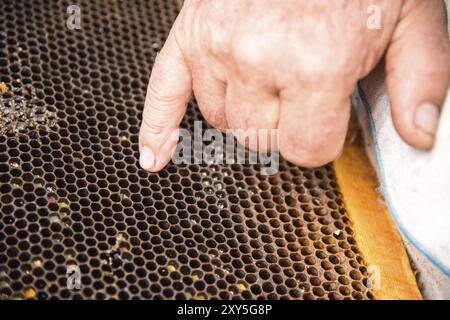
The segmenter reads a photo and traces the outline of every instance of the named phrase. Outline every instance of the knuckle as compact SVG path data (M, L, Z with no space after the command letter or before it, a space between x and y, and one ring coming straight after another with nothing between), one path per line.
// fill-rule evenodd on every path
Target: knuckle
M297 72L301 79L307 79L307 84L315 88L328 87L334 87L336 86L346 88L349 84L351 85L353 80L358 73L359 63L355 62L355 58L349 56L346 52L333 53L326 50L322 52L314 52L314 54L307 54L303 52L300 52L296 59L298 65Z
M308 168L314 168L322 166L334 160L338 157L340 152L333 149L323 143L315 141L300 140L300 139L291 140L281 139L279 143L280 145L280 154L288 161L300 166Z
M141 131L145 133L145 134L158 135L162 133L165 127L164 122L160 122L156 121L155 120L154 118L144 117L142 122Z
M268 52L269 48L271 48L271 45L267 43L269 41L266 39L260 39L261 37L256 34L243 34L234 41L232 51L233 59L241 64L241 65L255 67L264 65L265 59L267 56L273 59L274 55Z
M152 79L149 83L147 90L146 101L146 105L150 106L150 108L155 109L159 111L164 111L164 107L173 103L177 101L179 97L168 91L167 88L161 88L158 81L156 79Z

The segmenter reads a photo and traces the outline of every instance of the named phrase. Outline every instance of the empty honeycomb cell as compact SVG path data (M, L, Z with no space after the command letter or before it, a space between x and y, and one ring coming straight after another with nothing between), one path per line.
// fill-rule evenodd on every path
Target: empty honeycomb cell
M147 84L154 60L179 10L177 0L78 1L81 11L81 30L69 30L66 25L68 1L5 0L0 2L0 220L0 298L23 299L374 299L368 285L365 262L359 251L331 164L318 169L303 169L281 160L279 173L271 176L262 176L259 165L219 165L213 164L169 165L158 174L149 174L138 166L138 135ZM182 127L193 130L194 120L204 120L193 100L182 123ZM69 265L79 267L81 288L77 290L67 287Z

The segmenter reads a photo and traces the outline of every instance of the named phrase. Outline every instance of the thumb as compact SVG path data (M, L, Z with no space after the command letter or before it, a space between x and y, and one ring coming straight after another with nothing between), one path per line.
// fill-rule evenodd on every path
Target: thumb
M143 114L143 118L139 134L140 164L142 168L148 171L155 172L159 171L169 162L178 141L178 133L180 123L185 113L187 105L192 96L192 81L190 72L175 37L176 28L173 27L162 49L156 58L148 85Z
M392 107L393 120L398 132L405 141L414 147L421 149L432 149L439 123L440 110L444 103L450 80L450 44L448 32L445 5L442 0L410 0L405 3L401 19L394 32L393 37L387 52L386 60L387 84Z

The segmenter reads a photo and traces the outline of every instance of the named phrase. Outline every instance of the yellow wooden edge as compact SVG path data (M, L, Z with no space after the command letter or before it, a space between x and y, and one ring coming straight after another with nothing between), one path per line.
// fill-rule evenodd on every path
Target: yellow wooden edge
M334 162L334 167L340 189L349 215L354 227L356 241L367 264L373 293L377 299L422 299L415 277L413 273L400 235L396 225L388 209L385 204L382 195L376 190L379 185L377 176L365 151L364 143L359 130L352 124L351 129L352 141L347 141L342 157Z

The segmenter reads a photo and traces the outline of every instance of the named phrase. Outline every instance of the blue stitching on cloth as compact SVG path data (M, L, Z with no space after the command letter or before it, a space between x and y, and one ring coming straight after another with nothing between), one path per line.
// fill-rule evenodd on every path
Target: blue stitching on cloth
M406 227L402 224L398 214L389 195L386 183L385 176L384 166L382 160L377 138L377 131L373 117L371 112L371 108L369 103L366 98L364 92L358 83L356 92L358 96L363 103L369 119L371 131L373 138L377 161L377 164L379 169L381 184L381 189L390 211L401 231L415 247L419 249L432 263L440 269L448 276L450 276L450 269L439 260L426 250L409 232Z

